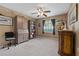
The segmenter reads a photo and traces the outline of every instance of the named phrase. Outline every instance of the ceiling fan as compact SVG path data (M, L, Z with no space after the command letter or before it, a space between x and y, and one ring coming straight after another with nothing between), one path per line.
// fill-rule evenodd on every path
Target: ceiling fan
M42 6L41 8L40 6L38 9L37 7L37 12L31 13L33 14L37 14L37 17L43 16L47 17L47 14L45 13L50 13L52 11L48 10L43 10Z

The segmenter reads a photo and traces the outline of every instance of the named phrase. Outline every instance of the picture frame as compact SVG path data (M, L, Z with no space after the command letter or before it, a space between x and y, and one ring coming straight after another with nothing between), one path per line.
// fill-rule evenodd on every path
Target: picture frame
M11 17L4 16L0 15L0 25L6 25L7 26L12 25L12 21L13 22Z
M78 22L78 4L75 4L75 5L72 9L69 15L69 23L70 25L76 22L77 20Z

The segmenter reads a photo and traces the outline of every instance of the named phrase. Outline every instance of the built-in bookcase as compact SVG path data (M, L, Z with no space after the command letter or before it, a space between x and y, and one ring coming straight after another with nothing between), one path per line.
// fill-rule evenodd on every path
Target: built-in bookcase
M35 32L36 34L35 25L35 21L31 20L28 20L28 28L29 34L28 38L31 39L35 38L36 36Z

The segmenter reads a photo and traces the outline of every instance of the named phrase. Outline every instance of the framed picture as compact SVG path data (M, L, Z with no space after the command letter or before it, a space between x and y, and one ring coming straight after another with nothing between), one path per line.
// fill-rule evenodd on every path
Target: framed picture
M69 15L69 24L72 24L76 22L77 20L78 22L78 4L75 4L75 5L72 9Z
M0 14L0 25L12 25L12 18L11 17L1 16Z

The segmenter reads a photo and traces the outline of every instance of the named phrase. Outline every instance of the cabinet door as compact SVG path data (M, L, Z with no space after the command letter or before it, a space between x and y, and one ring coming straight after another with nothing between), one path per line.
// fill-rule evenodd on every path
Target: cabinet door
M22 43L24 40L23 39L23 35L24 34L20 33L18 35L18 43Z
M64 33L63 40L63 53L67 55L73 55L73 42L72 33Z
M28 28L28 20L24 18L23 19L23 30L27 30Z
M27 23L27 19L23 18L25 17L19 16L17 18L17 35L18 41L17 39L18 43L19 43L23 42L29 39L27 39L28 37L27 38L28 35L28 30L27 26L28 28Z
M64 51L63 52L64 45L64 33L61 31L59 31L59 51L58 51L60 55L64 55L64 52L63 54Z
M23 40L26 41L28 40L28 20L24 18L23 19L23 36L24 36Z
M18 29L22 30L23 28L23 18L18 16L17 19L17 29Z
M63 53L63 33L61 32L59 32L59 51L58 51L60 54Z
M58 52L60 55L69 56L75 55L75 48L74 50L75 46L74 48L75 44L74 41L75 43L75 39L73 37L75 36L73 32L71 31L59 31L59 51Z
M28 33L24 33L24 39L22 40L26 41L30 40L28 38Z

